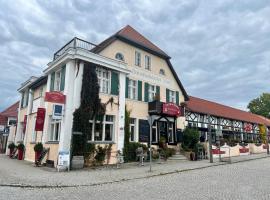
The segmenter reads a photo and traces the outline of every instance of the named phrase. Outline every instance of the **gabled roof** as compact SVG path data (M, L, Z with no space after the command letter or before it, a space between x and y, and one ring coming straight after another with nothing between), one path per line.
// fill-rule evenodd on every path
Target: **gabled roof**
M7 117L17 117L18 110L19 106L19 101L15 103L0 113L0 115Z
M37 79L32 83L31 84L30 86L29 84L29 88L34 89L38 88L39 86L44 85L48 82L47 81L48 76L47 75L43 75L45 76L42 76Z
M160 57L166 60L166 61L176 80L178 84L182 91L186 101L189 99L187 94L170 61L170 57L162 50L150 41L137 31L129 25L127 25L119 31L117 32L113 35L102 42L94 48L91 51L95 53L99 53L108 46L116 40L118 39L129 44L142 49L152 54Z
M247 122L260 124L264 124L268 126L270 126L270 120L259 115L258 115L238 109L234 108L214 102L206 100L196 97L189 96L189 101L186 102L186 109L193 112L205 114L209 114L217 117L221 117L231 119Z

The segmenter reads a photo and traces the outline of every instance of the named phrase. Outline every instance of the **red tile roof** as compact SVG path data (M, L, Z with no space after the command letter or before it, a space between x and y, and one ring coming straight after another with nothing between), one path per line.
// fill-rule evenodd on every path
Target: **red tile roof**
M186 102L186 108L187 110L199 113L205 114L209 114L215 116L222 117L230 119L238 120L248 122L260 124L264 124L268 126L270 126L270 120L258 115L238 109L227 106L217 103L202 99L196 97L188 96L190 97L189 101Z
M8 121L7 117L0 114L0 125L6 125L7 123L7 119Z
M17 117L18 110L19 106L19 101L15 103L0 113L2 116L11 117Z
M151 42L151 41L146 38L141 34L134 29L134 28L129 25L126 26L116 33L116 35L121 36L127 39L135 42L150 49L159 53L167 57L169 56L157 46Z

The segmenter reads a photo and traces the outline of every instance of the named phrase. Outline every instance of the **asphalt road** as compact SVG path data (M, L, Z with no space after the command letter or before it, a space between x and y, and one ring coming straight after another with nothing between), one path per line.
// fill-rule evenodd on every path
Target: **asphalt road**
M31 188L9 187L0 187L0 200L5 199L9 200L16 199L93 199L141 199L145 200L154 199L216 199L264 199L270 199L270 158L262 159L226 165L216 166L208 168L164 175L148 178L125 181L121 181L116 183L104 184L93 186L87 186L64 188Z

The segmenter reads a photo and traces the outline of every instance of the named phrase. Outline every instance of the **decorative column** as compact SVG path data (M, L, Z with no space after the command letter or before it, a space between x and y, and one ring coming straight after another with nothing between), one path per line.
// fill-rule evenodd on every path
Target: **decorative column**
M20 137L19 137L21 133L20 131L21 131L20 115L22 100L22 94L20 99L18 111L17 122L17 126L15 134L14 141L13 139L7 142L14 142L16 144Z
M122 153L122 150L124 146L124 132L125 114L125 96L126 78L126 74L120 72L119 75L119 102L118 119L118 125L116 133L118 134L117 141L117 150L120 150Z
M32 133L29 133L28 129L29 125L29 115L30 115L32 111L33 99L33 93L32 89L29 89L28 100L28 104L27 111L26 116L27 114L26 126L24 135L24 139L23 137L22 139L25 146L27 142L27 137Z
M46 110L44 125L44 127L41 138L41 141L44 145L45 143L48 139L48 131L50 131L48 127L49 127L48 125L49 121L48 108L49 103L46 100L44 104L44 106ZM46 89L46 92L50 92L51 78L51 74L48 74Z
M73 121L74 103L74 84L75 68L75 60L72 60L66 63L65 86L64 91L64 95L66 95L66 102L64 108L64 115L62 119L61 125L61 129L59 145L59 151L70 151L71 139Z
M74 89L74 97L73 95L74 103L74 107L75 109L79 108L81 99L82 82L83 76L84 66L84 62L80 61L79 63L77 62L74 64L76 65L75 68L75 72L76 76L75 74Z

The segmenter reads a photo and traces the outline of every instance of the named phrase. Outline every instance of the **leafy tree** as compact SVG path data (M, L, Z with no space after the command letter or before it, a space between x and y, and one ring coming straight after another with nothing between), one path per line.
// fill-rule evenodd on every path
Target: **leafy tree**
M251 112L255 114L261 115L265 117L270 118L270 93L263 93L260 97L256 98L251 101L250 102L247 107L250 111Z

